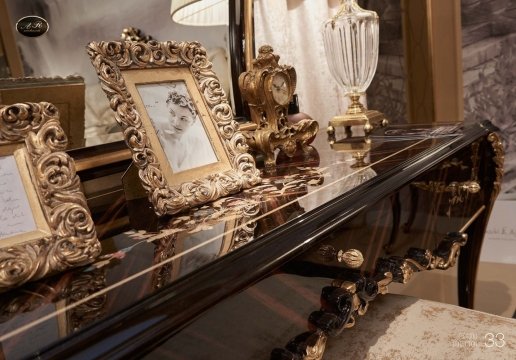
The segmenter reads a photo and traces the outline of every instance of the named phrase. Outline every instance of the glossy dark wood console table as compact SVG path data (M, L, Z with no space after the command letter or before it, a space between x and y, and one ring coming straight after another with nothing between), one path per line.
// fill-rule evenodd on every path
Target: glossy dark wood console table
M352 153L333 150L322 132L313 143L315 150L309 156L301 153L293 159L279 159L275 173L265 175L261 185L236 195L160 222L155 230L149 225L154 222L145 205L120 199L100 217L117 223L121 232L102 232L103 255L92 265L0 294L0 358L116 358L243 359L268 358L297 359L306 348L315 345L313 338L329 337L357 321L377 295L385 292L390 281L406 282L417 270L452 267L460 249L458 264L460 305L471 307L479 252L492 204L499 190L503 167L502 147L491 124L485 123L463 128L451 137L422 138L412 129L413 136L394 142L382 133L374 137L366 158L370 165L355 168ZM338 255L355 248L363 258L354 269ZM128 210L139 229L131 228L125 215Z

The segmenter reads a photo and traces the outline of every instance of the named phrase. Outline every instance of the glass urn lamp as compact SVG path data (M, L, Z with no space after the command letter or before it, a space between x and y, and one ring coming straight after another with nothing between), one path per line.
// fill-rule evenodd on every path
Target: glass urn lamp
M360 96L365 93L372 80L376 70L378 60L379 40L379 17L375 12L362 9L355 0L341 0L341 4L337 14L323 24L323 34L326 57L331 73L352 101L345 114L334 117L329 121L328 134L333 136L335 132L335 126L342 125L346 126L346 132L350 131L352 125L363 125L366 135L373 129L373 125L386 125L387 121L382 113L374 110L368 110L360 102Z

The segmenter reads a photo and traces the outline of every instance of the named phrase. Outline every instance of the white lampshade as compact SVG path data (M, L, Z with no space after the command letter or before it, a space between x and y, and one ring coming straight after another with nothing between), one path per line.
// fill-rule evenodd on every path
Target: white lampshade
M171 5L171 14L173 21L183 25L205 26L220 25L229 25L229 17L228 0L172 0Z

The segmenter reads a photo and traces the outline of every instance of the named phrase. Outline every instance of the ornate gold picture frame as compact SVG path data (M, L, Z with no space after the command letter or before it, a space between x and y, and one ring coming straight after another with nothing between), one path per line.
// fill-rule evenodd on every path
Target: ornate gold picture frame
M80 181L76 173L73 161L64 151L67 145L67 140L64 132L59 123L58 109L50 103L41 103L21 103L7 106L0 104L0 279L0 292L33 280L77 266L92 262L101 250L93 222L86 204L86 200L80 188Z
M122 42L91 42L87 49L102 86L108 97L117 121L123 128L125 141L132 153L133 162L139 170L139 177L158 216L175 213L251 187L260 182L260 177L243 135L238 129L238 124L233 118L232 109L206 55L206 51L198 42L135 42L126 41ZM190 164L183 167L185 161Z

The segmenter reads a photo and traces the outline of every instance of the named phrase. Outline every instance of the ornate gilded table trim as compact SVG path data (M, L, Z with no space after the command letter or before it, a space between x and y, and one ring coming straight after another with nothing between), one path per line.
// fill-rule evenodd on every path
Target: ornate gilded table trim
M388 286L391 282L407 283L415 272L437 269L443 270L455 265L461 247L467 243L467 235L463 231L455 233L448 233L433 251L414 248L409 249L404 257L394 256L379 259L376 264L374 275L362 274L357 270L349 270L343 269L341 276L333 281L330 286L323 287L321 294L321 309L311 313L308 320L311 328L316 329L302 334L289 341L284 349L278 348L274 349L271 354L271 360L317 360L322 359L328 337L338 336L343 330L354 326L356 316L364 316L368 309L369 302L375 299L378 294L387 294ZM333 251L326 246L319 252L327 261L333 256L335 260L346 263L352 269L355 264L356 251ZM344 254L352 254L353 260L348 264Z

